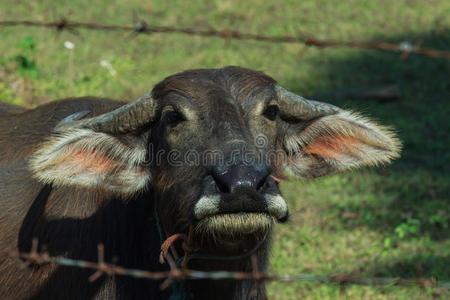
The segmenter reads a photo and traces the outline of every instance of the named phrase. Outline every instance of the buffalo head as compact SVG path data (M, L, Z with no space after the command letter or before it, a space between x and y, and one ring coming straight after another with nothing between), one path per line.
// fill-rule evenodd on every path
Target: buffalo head
M163 227L168 233L185 232L190 224L194 224L198 242L226 249L238 248L241 241L256 240L267 233L275 221L285 221L288 216L288 209L277 185L285 173L298 178L313 178L362 166L387 163L398 156L400 143L389 129L378 125L359 115L328 104L305 99L285 89L263 73L237 67L228 67L221 69L190 70L171 76L156 85L151 93L108 113L91 117L87 111L68 116L58 124L49 138L35 153L31 161L32 170L39 180L56 185L75 185L106 190L126 199L147 195L150 201L155 202Z

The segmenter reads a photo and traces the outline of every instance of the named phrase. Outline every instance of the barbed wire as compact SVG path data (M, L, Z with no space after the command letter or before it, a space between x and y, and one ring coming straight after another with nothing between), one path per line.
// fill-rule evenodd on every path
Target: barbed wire
M143 279L154 280L165 280L161 285L161 289L166 289L175 280L198 280L202 279L219 280L244 280L267 281L292 282L312 282L343 285L350 284L373 286L417 286L423 288L435 287L439 288L450 289L450 282L438 281L435 277L434 279L424 277L420 269L417 273L417 278L379 277L362 277L354 275L339 274L329 275L304 274L288 275L276 275L259 272L257 267L256 256L252 255L251 260L253 269L252 272L220 271L205 271L193 270L185 268L178 268L170 254L165 256L170 268L170 271L162 271L156 272L138 269L126 268L110 263L105 262L104 257L104 245L98 244L98 258L97 262L61 257L51 256L46 252L38 253L38 239L33 239L32 246L30 252L20 252L16 250L4 250L0 251L0 257L6 257L20 259L25 266L32 264L41 265L49 264L86 269L90 269L95 271L89 278L90 282L96 281L103 275L114 276L126 276Z
M397 44L386 42L376 42L346 41L318 39L311 36L272 36L239 32L241 31L228 29L220 30L212 28L206 30L202 29L166 26L152 26L143 20L135 22L132 26L122 25L109 25L86 22L72 22L65 18L61 18L55 21L50 22L23 20L0 21L0 26L6 27L17 26L23 26L53 28L59 31L67 30L73 33L78 33L77 29L97 30L106 31L122 31L137 34L151 34L155 33L170 34L185 34L194 36L211 37L216 37L228 40L234 39L239 40L250 40L274 43L300 43L306 46L311 46L323 48L328 47L344 47L353 48L370 49L401 53L401 58L406 58L411 54L416 54L434 58L442 58L450 60L450 51L439 50L431 48L425 48L421 47L420 43L414 45L410 42L406 41Z

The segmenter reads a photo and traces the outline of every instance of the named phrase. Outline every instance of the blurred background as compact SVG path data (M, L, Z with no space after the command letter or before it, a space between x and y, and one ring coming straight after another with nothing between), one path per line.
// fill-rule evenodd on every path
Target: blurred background
M236 65L263 71L274 78L284 87L303 96L317 98L348 109L360 111L384 124L394 127L404 144L403 156L392 165L374 169L365 169L312 181L290 181L282 183L282 189L289 202L291 218L287 225L277 226L273 241L271 271L280 274L329 274L342 273L365 277L413 277L422 276L450 281L450 150L450 60L375 50L326 47L308 47L299 43L277 43L158 33L148 35L117 31L62 30L28 27L0 27L0 100L32 108L40 104L66 97L90 95L130 101L151 90L154 85L168 75L187 69L208 68ZM398 44L404 42L445 51L450 50L450 1L416 1L408 0L350 1L281 0L215 1L18 1L0 0L0 20L31 20L49 22L63 17L70 21L132 26L137 19L145 20L150 26L172 26L202 30L215 29L230 29L248 33L276 36L288 35L330 40L371 42L382 41ZM450 297L448 290L440 288L359 286L310 283L274 283L269 284L269 299L422 299ZM389 97L381 99L374 94L365 95L365 91L380 90L389 89Z

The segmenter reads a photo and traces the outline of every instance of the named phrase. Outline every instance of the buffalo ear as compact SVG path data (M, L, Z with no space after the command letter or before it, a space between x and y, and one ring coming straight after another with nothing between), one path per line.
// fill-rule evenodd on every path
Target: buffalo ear
M147 169L143 167L146 156L146 147L143 139L136 137L125 137L120 139L116 136L83 128L71 129L53 134L31 157L30 166L35 177L42 182L57 185L70 185L101 188L127 195L137 192L145 188L150 179L150 175Z
M295 176L305 178L317 177L363 166L371 166L388 163L399 156L401 148L401 143L390 128L378 125L357 114L343 110L339 110L334 114L323 116L309 121L291 120L287 122L281 121L282 133L282 143L287 153L287 159L284 166L286 171Z

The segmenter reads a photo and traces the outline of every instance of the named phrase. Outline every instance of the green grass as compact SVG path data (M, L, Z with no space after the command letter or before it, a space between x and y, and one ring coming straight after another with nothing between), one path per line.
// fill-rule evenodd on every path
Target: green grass
M364 276L415 277L417 268L421 268L424 276L450 281L449 203L450 187L449 117L450 109L449 61L412 55L404 61L397 54L368 50L333 48L320 49L291 44L272 44L250 41L232 41L228 45L222 39L156 34L131 38L125 33L80 31L78 35L41 29L20 27L16 28L0 28L0 97L2 101L18 103L31 107L54 99L72 96L93 95L131 101L149 90L164 77L185 69L238 65L263 71L277 79L280 84L305 96L331 90L397 84L402 94L401 100L382 104L368 100L330 100L333 104L363 112L382 123L391 125L397 130L404 145L402 157L392 165L383 168L362 170L312 181L286 182L282 186L292 213L288 225L278 226L274 238L271 271L283 274L309 273L320 274L346 273ZM151 25L228 28L254 33L277 35L312 34L319 38L350 40L399 42L406 40L442 50L450 50L450 1L255 1L138 1L78 1L75 6L72 1L32 1L12 2L0 0L0 20L21 19L51 20L62 15L74 20L130 25L134 10ZM427 299L433 297L448 297L449 293L438 289L421 289L417 287L379 287L339 286L331 284L270 283L269 290L270 299ZM115 77L99 64L106 59L118 73ZM72 41L76 46L72 52L63 46L64 41Z

